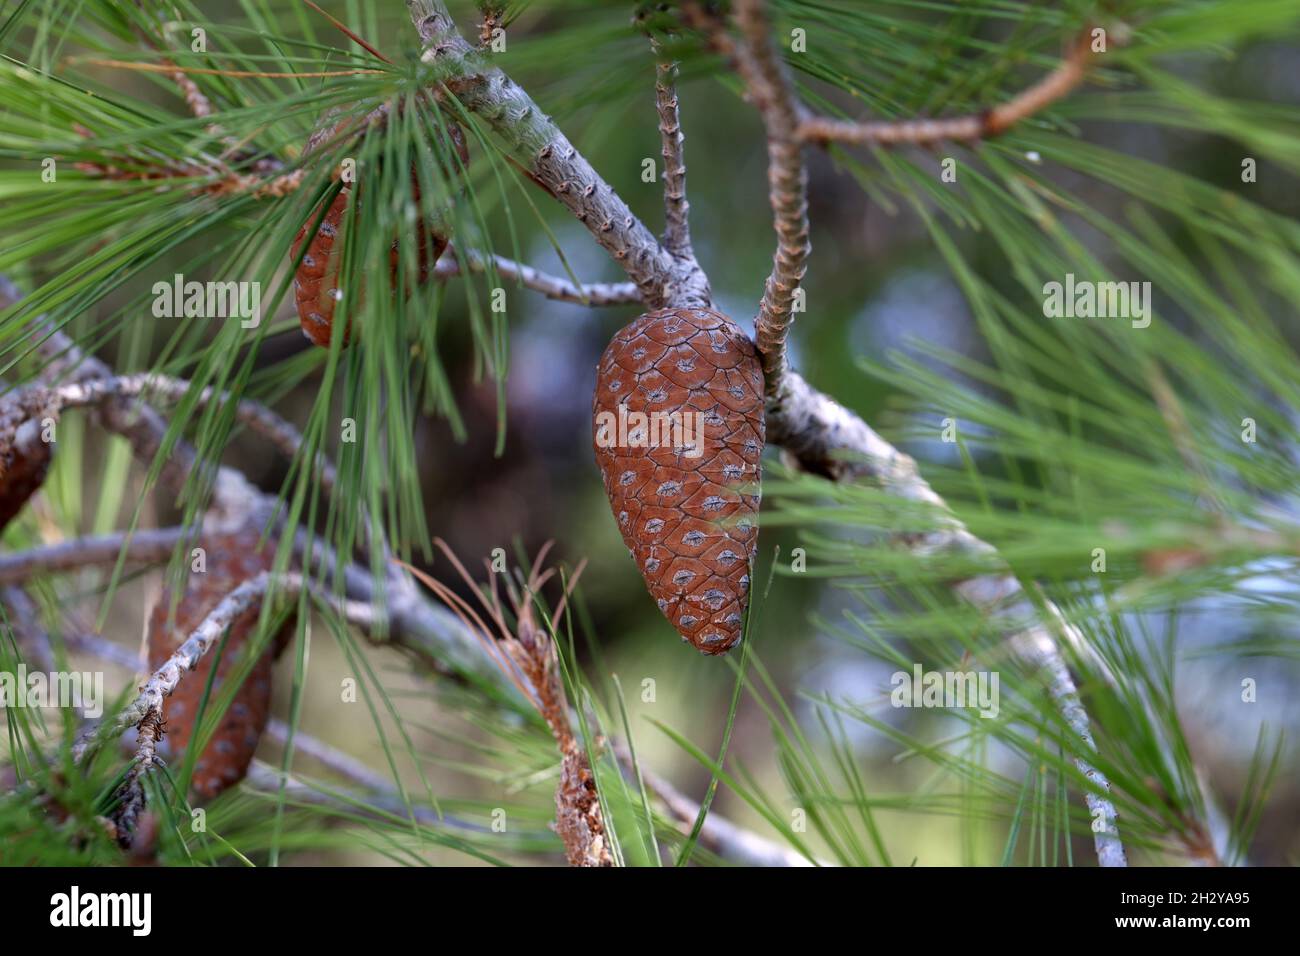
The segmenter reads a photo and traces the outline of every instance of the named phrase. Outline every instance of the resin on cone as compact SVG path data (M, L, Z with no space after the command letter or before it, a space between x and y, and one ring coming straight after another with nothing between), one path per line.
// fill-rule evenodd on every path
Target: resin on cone
M722 654L740 643L757 541L758 488L765 432L763 374L752 342L730 318L708 309L661 309L641 316L615 335L599 362L593 408L593 444L607 494L620 531L659 608L685 640L706 654Z
M184 592L170 621L171 593L165 591L150 616L147 639L150 671L160 668L224 597L244 582L273 567L274 549L270 542L259 547L259 534L252 529L205 538L206 572L190 572ZM206 802L243 780L267 723L271 702L273 658L287 638L291 624L258 659L243 681L204 750L195 761L190 793ZM205 719L214 713L222 687L237 668L256 629L261 607L259 602L233 621L223 647L215 644L164 703L165 740L173 768L178 771L195 729L195 721L220 647L220 659L205 710Z
M343 293L338 284L339 259L343 250L342 236L350 203L355 193L354 184L345 182L328 207L297 268L293 284L295 304L303 332L314 344L329 348L335 308ZM446 223L440 225L422 221L416 229L418 248L418 282L426 281L437 261L449 244ZM462 131L455 123L447 122L446 131L461 162L454 172L462 170L468 162L468 151ZM340 126L326 124L309 139L304 155L314 151L324 141L334 139L340 132ZM316 223L319 210L317 206L299 231L291 248L291 261L296 261L308 230ZM395 284L400 262L398 240L394 238L390 252L391 276ZM418 205L420 198L419 179L412 170L412 201ZM344 331L344 345L349 344L351 323Z

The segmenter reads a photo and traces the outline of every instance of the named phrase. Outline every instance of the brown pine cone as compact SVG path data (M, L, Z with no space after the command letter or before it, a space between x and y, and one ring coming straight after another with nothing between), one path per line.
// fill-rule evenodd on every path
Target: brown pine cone
M339 260L343 246L341 236L354 190L353 184L345 183L330 204L295 273L294 286L295 303L303 332L314 344L327 348L330 344L333 315L337 302L342 296L337 283ZM423 222L417 228L419 282L426 281L435 263L448 246L449 238L434 224ZM448 122L446 129L463 168L469 158L464 136L458 125ZM310 153L327 139L333 139L340 129L337 125L324 127L312 136L305 152ZM317 207L300 230L291 248L291 260L296 260L306 234L320 212ZM390 251L391 278L395 284L400 262L398 244L395 238ZM414 202L419 203L420 193L418 178L412 170L412 194ZM344 331L344 346L350 341L350 324Z
M251 530L205 537L207 571L189 574L185 593L176 607L174 619L169 627L170 592L165 592L153 610L148 627L148 658L151 671L161 666L226 595L247 580L273 567L274 547L271 541L259 548L259 532ZM242 780L253 757L269 715L273 659L292 632L292 624L287 624L272 646L262 654L241 685L203 753L196 759L190 790L199 801L209 801ZM195 720L218 649L215 645L202 659L196 669L186 675L164 706L166 742L171 754L173 767L179 768L195 728ZM241 659L256 628L261 606L258 602L232 623L207 702L206 715L212 715L222 685Z
M42 440L40 435L41 417L39 413L34 416L24 403L15 403L7 406L0 405L0 532L19 513L29 499L41 486L48 472L52 457L53 445Z
M754 346L740 328L723 314L703 309L665 309L642 315L616 334L599 362L593 409L593 443L606 490L621 532L658 606L684 639L706 654L724 654L740 641L757 539L758 487L765 434L763 376Z

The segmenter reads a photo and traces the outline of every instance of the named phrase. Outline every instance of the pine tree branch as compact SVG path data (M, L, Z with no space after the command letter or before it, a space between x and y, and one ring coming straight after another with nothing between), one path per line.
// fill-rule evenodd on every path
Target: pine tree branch
M85 354L66 333L55 327L43 317L39 317L32 323L35 352L47 362L43 377L47 380L66 378L81 382L112 376L109 367L95 357ZM98 417L104 427L126 438L140 458L151 462L162 445L167 431L165 422L151 409L128 400L109 402L98 410ZM162 470L161 477L165 484L177 490L184 486L185 478L193 464L193 449L179 442ZM0 309L22 300L22 293L5 277L0 275Z
M734 13L744 41L743 45L731 44L720 21L713 21L712 36L725 52L730 52L732 63L747 84L750 96L764 123L767 141L769 197L778 244L755 322L755 340L763 364L769 395L775 393L788 369L786 342L793 319L797 296L811 250L807 197L807 173L797 132L800 108L783 63L772 46L766 14L759 0L738 0Z
M970 141L997 136L1066 96L1084 82L1094 57L1091 32L1089 27L1074 39L1062 60L1051 73L1007 102L982 113L948 118L860 122L805 115L798 125L797 136L802 142L883 145L924 145L946 140Z
M521 150L532 160L545 150L545 157L529 170L568 207L574 210L575 197L557 189L561 183L588 182L594 198L612 196L621 212L620 223L634 223L618 233L618 241L601 241L634 281L644 303L654 308L667 303L682 305L709 300L707 279L696 262L675 261L612 193L588 163L538 109L526 93L497 69L482 64L457 32L444 4L435 0L406 0L411 17L426 47L425 59L442 64L448 71L447 86L457 93L464 105L485 118L502 139L515 146L532 146ZM871 430L851 412L807 385L795 372L775 375L776 386L768 408L768 441L786 446L810 472L832 475L845 472L841 452L855 453L862 443L855 440ZM599 240L604 233L594 225L595 221L580 209L574 211ZM627 243L640 250L637 255L619 254ZM769 338L779 339L776 322L769 325ZM561 142L561 149L547 147Z
M516 282L553 300L569 302L593 307L639 303L642 298L635 283L594 283L577 285L565 278L551 275L526 264L493 254L490 265L500 277ZM466 266L471 273L485 273L489 268L488 260L476 252L459 250L451 243L436 264L435 273L438 278L448 278L462 275Z
M59 409L93 407L115 398L160 397L173 402L180 401L192 393L193 385L187 380L148 373L138 373L133 375L113 376L41 390ZM304 438L295 426L261 403L250 399L242 399L234 403L234 419L265 439L290 460L300 453ZM332 463L321 453L317 453L316 470L322 490L333 493L337 483L337 473ZM201 409L214 404L224 406L232 404L232 396L207 386L192 396Z
M306 756L363 792L338 794L311 786L259 760L254 760L244 781L253 789L277 795L283 790L287 797L306 803L336 807L353 815L368 805L390 816L411 818L424 827L485 834L492 832L490 826L433 809L408 803L389 779L352 756L302 731L290 732L290 726L281 720L271 717L266 726L266 737L285 749L292 743L294 755Z
M665 246L673 256L694 258L689 227L689 204L686 194L686 168L684 160L684 136L681 125L679 100L676 91L677 63L661 59L656 65L656 101L662 145L661 154L664 160ZM660 52L656 43L656 52Z
M661 41L656 35L645 10L639 10L634 20L647 37L656 61L655 94L664 163L664 182L665 228L662 241L665 247L674 257L694 259L689 226L689 203L686 197L686 170L684 158L684 138L680 115L680 105L676 90L678 64L666 56Z
M344 620L364 630L375 627L378 617L374 608L364 602L342 599L324 592L297 572L276 573L264 571L243 582L226 594L162 665L156 668L141 686L137 695L114 719L108 722L106 731L97 732L96 737L117 735L152 715L163 713L163 701L173 693L188 672L192 672L235 620L255 608L272 592L279 599L293 598L305 590L320 604L330 608ZM79 742L74 754L78 761L94 742L90 737Z
M999 564L994 547L971 534L920 474L914 460L891 445L856 415L811 388L797 373L787 373L777 400L782 411L774 416L769 408L769 436L813 470L835 480L868 479L900 499L926 503L945 516L944 528L924 534L901 536L902 542L914 553L930 558L946 555L964 555ZM984 612L1020 659L1046 676L1048 691L1065 723L1091 753L1097 753L1088 718L1056 640L1063 638L1080 656L1094 656L1079 629L1065 621L1056 605L1042 598L1043 615L1016 578L1009 573L989 573L949 584L961 598ZM1093 835L1099 861L1102 866L1124 866L1126 861L1105 776L1080 755L1075 757L1076 766L1097 789L1084 794L1090 811L1105 829Z
M146 796L143 783L146 777L153 768L157 758L157 747L164 733L164 719L160 709L151 709L142 716L137 725L136 753L123 781L115 795L119 802L109 818L118 843L123 849L130 849L134 841L134 835L146 806Z
M143 779L154 765L157 746L165 730L165 699L173 694L187 673L194 671L205 656L237 619L258 607L272 589L281 599L294 597L304 589L311 591L316 600L330 606L349 623L370 624L372 620L370 609L334 599L318 591L296 573L273 574L265 571L243 582L222 598L185 640L143 683L136 698L114 717L83 737L73 748L74 761L79 762L98 744L120 735L134 725L137 731L136 756L119 793L120 803L114 815L120 844L129 845L138 816L145 804Z
M1067 622L1055 604L1042 597L1042 614L1017 578L1007 572L985 574L949 583L953 592L984 613L992 626L1002 632L1009 647L1021 661L1046 677L1048 690L1058 712L1089 753L1097 753L1088 718L1057 641L1063 638L1079 655L1090 656L1090 647L1078 628ZM921 475L913 459L892 446L858 418L840 409L836 417L838 427L828 441L843 442L839 452L851 450L861 456L857 461L833 460L836 478L867 477L900 499L928 504L944 517L941 529L899 537L912 553L930 558L961 555L1001 566L994 547L971 533ZM1084 794L1090 811L1105 829L1093 835L1101 866L1123 866L1127 864L1117 827L1117 815L1109 797L1110 783L1083 755L1075 755L1076 766L1096 789ZM815 402L805 395L800 401Z
M89 566L111 564L121 559L132 564L153 564L166 562L181 541L196 537L189 528L172 527L129 532L116 532L98 536L72 539L23 551L0 554L0 584L12 584L28 580L35 574L65 572Z
M489 826L419 805L408 806L397 791L391 787L353 792L327 790L307 783L293 775L285 775L282 770L256 758L250 764L243 783L253 791L278 799L282 793L287 800L307 805L336 809L349 817L363 814L370 816L412 818L421 826L433 830L466 833L491 833ZM306 735L299 733L294 736L295 751L303 746ZM367 815L366 807L374 809Z
M306 756L366 793L338 798L291 777L285 789L291 798L305 802L335 805L355 811L358 804L370 803L395 816L407 816L408 809L389 779L348 754L300 730L293 734L294 753ZM727 862L747 866L809 866L808 859L711 811L700 835L704 845ZM141 655L96 634L84 634L67 638L68 647L129 669L138 670L142 665ZM697 818L700 806L663 779L642 767L643 781L677 819L688 825ZM245 781L253 789L278 794L282 777L281 770L255 760ZM416 821L427 826L445 826L460 830L483 831L484 826L415 806ZM285 747L290 737L288 725L274 717L267 722L266 734L270 739ZM628 761L626 746L613 742L614 749L623 763Z
M252 159L246 144L230 136L214 121L205 125L206 134L222 143L225 151L218 157L204 156L201 164L188 163L170 164L141 168L120 168L110 163L76 163L78 169L106 178L118 180L208 177L210 182L195 184L194 192L215 195L251 193L258 198L283 197L300 187L306 172L301 169L278 175L284 165L279 158L272 156L259 157L252 164L252 173L240 173L231 168L228 160ZM211 102L189 75L171 59L163 54L159 64L177 87L191 114L198 119L208 119L213 113ZM163 23L159 21L159 38L138 27L134 30L141 41L156 51L165 54L165 45L161 38ZM85 138L93 135L90 130L78 125L77 129Z
M154 671L140 687L139 695L114 718L105 722L78 741L73 750L74 761L78 762L99 743L118 736L134 725L137 731L135 756L117 795L118 803L111 817L119 845L129 848L133 841L139 818L147 803L143 781L156 763L158 745L165 732L164 700L174 692L186 674L196 669L201 660L238 618L250 612L261 603L273 581L290 593L296 593L304 584L298 575L285 575L274 578L269 572L262 572L237 586L221 600L190 635L159 668Z
M372 641L396 647L429 671L492 683L500 676L496 667L482 652L475 638L450 612L422 594L409 575L390 563L387 576L377 581L369 571L354 562L338 561L332 548L318 538L299 529L294 542L297 556L313 555L311 567L329 575L337 567L343 567L344 596L355 606L367 605L373 609L368 635ZM168 431L167 422L152 408L130 399L116 397L92 407L106 429L126 437L143 466L152 466ZM36 353L45 360L44 381L66 378L82 383L114 377L106 363L86 354L65 334L40 317L33 324ZM264 494L233 469L220 467L216 486L217 514L223 524L247 519L249 514L274 514L276 497ZM193 448L181 439L170 448L170 457L163 462L162 475L171 488L181 489L197 460ZM0 274L0 309L21 299L21 292Z
M166 661L155 670L142 685L136 698L112 720L107 722L107 734L116 735L154 715L162 717L164 700L174 692L186 674L196 669L202 659L237 618L248 612L264 599L274 581L279 594L293 597L304 585L302 576L291 573L277 576L267 572L262 572L237 586L223 598Z
M198 180L185 186L195 195L227 196L247 193L258 199L281 198L297 190L305 180L306 169L299 169L273 175L258 173L243 173L229 167L224 161L219 160L210 165L199 165L183 163L160 163L144 165L127 163L121 166L111 162L78 162L74 164L77 169L98 178L114 181L145 181L162 183L171 180Z
M701 842L724 861L742 866L771 867L805 867L813 865L800 854L734 823L716 812L710 812L701 832ZM310 758L346 781L366 792L364 796L358 795L351 808L355 810L356 803L373 803L392 815L407 816L407 808L390 781L355 758L320 740L300 731L293 734L294 752ZM663 803L672 815L689 827L699 814L699 805L668 782L642 767L644 783ZM281 771L255 760L246 782L254 788L274 793L281 778ZM417 821L425 825L441 825L463 830L482 831L484 826L414 806ZM300 783L297 789L290 783L289 791L292 796L310 802L332 803L329 795ZM273 718L267 724L266 736L283 746L289 741L289 728L283 721ZM625 759L626 748L615 744L621 759Z
M140 671L145 667L144 649L143 644L138 645L135 651L95 633L83 632L66 635L63 639L69 649L95 657L101 660L132 671Z
M193 392L193 384L186 380L140 372L134 375L105 377L51 387L40 384L32 385L0 399L0 409L19 407L31 418L60 412L69 408L97 408L108 402L150 395L178 402ZM297 428L261 403L247 398L234 403L235 419L266 439L291 462L300 452L304 440ZM318 451L315 457L315 472L322 490L333 495L337 485L337 471L327 456ZM198 407L233 404L230 394L206 386L193 396ZM368 515L362 511L359 516L365 542L377 541L385 559L389 556L386 541L374 535ZM226 485L236 484L243 478L230 471ZM247 516L240 510L232 523L239 524ZM5 564L0 560L0 575Z
M167 423L155 410L129 398L117 398L95 406L96 418L105 429L126 439L139 460L151 466L166 447L159 477L164 485L178 492L182 490L197 461L195 450L183 438L167 445ZM79 384L113 377L113 371L100 360L83 352L71 338L41 315L32 321L30 336L34 350L46 363L41 378L48 383L66 379ZM217 467L212 491L213 503L225 520L236 522L247 517L248 503L256 497L256 492L242 474L232 469ZM23 294L4 276L0 274L0 310L20 301Z
M454 94L464 107L482 118L518 157L533 176L582 222L637 286L642 301L655 309L670 304L707 304L710 299L707 280L696 262L671 255L529 96L501 70L493 66L462 37L442 0L406 0L410 16L424 45L423 60L442 69L445 89Z

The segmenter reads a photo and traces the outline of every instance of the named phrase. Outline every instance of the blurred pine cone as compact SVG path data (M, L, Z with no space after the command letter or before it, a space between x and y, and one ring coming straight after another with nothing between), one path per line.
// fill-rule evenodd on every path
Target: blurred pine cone
M345 182L335 196L310 241L295 274L294 285L295 304L304 334L315 344L327 348L330 344L334 309L342 295L338 287L339 256L343 253L342 235L349 205L355 192L353 184ZM424 282L449 243L448 223L423 221L417 227L419 281ZM467 166L469 158L466 142L460 127L447 121L446 130L460 163L455 170L442 169L447 177ZM324 124L309 140L305 153L310 153L323 142L336 138L342 131L341 124ZM300 230L291 248L291 261L296 260L307 233L320 213L317 207ZM391 274L395 283L400 263L398 240L394 238L390 253ZM419 178L412 169L412 198L417 205L420 200ZM349 344L350 326L344 332L344 345Z
M48 472L53 452L53 444L42 439L42 414L33 415L25 403L13 403L8 405L0 404L0 532L19 513L29 499L41 486Z
M150 615L147 640L150 671L160 668L224 597L242 583L273 567L273 541L259 547L258 531L250 530L204 537L206 572L190 574L183 594L170 621L171 591L165 591ZM265 728L271 703L273 659L293 632L289 622L266 651L262 653L238 690L202 754L195 761L190 791L202 801L209 801L244 778ZM177 767L194 733L196 718L220 644L204 656L195 670L187 674L165 704L166 744ZM261 607L260 601L231 623L204 713L211 715L222 686L239 664L256 629Z

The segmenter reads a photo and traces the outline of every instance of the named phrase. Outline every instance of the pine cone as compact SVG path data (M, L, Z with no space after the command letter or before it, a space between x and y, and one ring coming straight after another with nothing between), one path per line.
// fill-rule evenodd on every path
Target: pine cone
M294 285L295 304L304 334L315 344L327 348L330 344L333 315L337 302L341 297L337 281L339 261L343 246L341 235L354 191L353 185L345 183L332 201L311 241L295 274ZM449 238L443 234L447 226L422 222L417 229L419 282L426 281L435 263L448 246ZM447 121L446 128L462 169L469 159L464 135L458 125ZM340 127L325 125L312 136L305 151L309 153L326 140L334 138ZM291 261L296 260L306 234L320 212L317 207L297 235L291 248ZM394 239L390 253L391 277L395 285L400 262L398 240ZM418 178L412 170L412 200L419 204L420 194ZM344 332L344 346L350 341L350 325Z
M53 446L41 439L39 432L31 435L30 430L40 428L41 414L31 415L31 409L21 402L6 406L0 406L0 533L6 527L43 483L51 463Z
M621 533L661 611L688 642L707 655L724 654L740 641L757 539L758 486L765 431L762 371L753 345L738 326L722 314L704 309L664 309L641 316L615 335L599 362L593 409L593 443L606 490Z
M273 567L274 549L271 542L259 548L259 534L253 529L205 538L207 571L189 574L185 593L177 605L172 626L167 625L172 596L165 592L151 614L147 637L150 670L159 668L226 595L244 582ZM194 767L190 790L200 801L209 801L242 780L252 759L269 716L273 657L282 649L293 628L289 623L269 649L262 654L240 687ZM166 741L177 768L195 730L195 721L217 651L215 646L182 681L164 706ZM258 602L231 624L208 700L206 714L212 715L220 688L242 658L246 646L255 631L261 606Z

